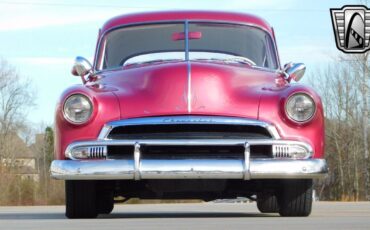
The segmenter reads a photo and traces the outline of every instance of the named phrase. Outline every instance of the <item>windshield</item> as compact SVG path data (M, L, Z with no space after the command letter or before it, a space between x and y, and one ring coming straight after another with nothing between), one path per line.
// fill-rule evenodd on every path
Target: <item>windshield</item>
M272 41L268 33L258 28L250 26L222 23L196 22L182 23L170 23L139 25L121 28L108 33L104 38L101 45L100 52L102 53L101 58L97 65L97 70L120 68L127 66L158 62L191 60L214 61L222 61L226 63L236 63L271 69L277 69L278 65L274 48Z

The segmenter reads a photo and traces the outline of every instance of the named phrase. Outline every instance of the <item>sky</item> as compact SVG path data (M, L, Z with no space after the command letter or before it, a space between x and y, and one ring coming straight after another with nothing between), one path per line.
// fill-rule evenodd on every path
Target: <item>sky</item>
M135 1L121 0L82 0L78 1L68 0L0 0L0 57L6 60L15 67L21 76L32 81L32 87L37 93L36 106L28 115L28 120L35 124L42 123L52 125L56 103L63 90L72 85L81 83L80 77L71 76L70 71L76 56L83 56L91 61L94 54L98 30L106 20L117 15L136 12L189 9L202 10L232 11L250 13L257 15L265 19L274 27L281 63L294 62L302 62L306 64L308 74L332 61L340 53L336 48L329 10L331 8L340 8L344 5L360 3L356 1L318 1L303 1L285 0L281 1L263 0L250 1L244 0L189 0L185 1L175 0L139 0ZM304 77L303 82L308 80Z

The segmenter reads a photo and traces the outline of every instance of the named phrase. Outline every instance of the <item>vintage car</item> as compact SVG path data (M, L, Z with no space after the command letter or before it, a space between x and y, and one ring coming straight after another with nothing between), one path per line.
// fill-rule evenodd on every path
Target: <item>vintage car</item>
M257 200L257 208L263 213L278 213L282 216L309 216L312 204L312 180L327 174L327 166L324 158L324 123L322 103L319 96L309 87L289 82L300 80L305 71L305 65L290 63L281 68L273 28L261 18L249 14L201 11L173 11L130 14L116 17L105 23L99 32L94 61L92 65L85 58L77 57L71 73L82 78L83 84L70 87L62 95L56 109L55 124L55 151L56 157L51 166L51 177L65 180L66 192L66 217L71 218L93 218L100 214L109 214L114 206L114 201L133 198L148 199L200 199L205 201L243 197Z

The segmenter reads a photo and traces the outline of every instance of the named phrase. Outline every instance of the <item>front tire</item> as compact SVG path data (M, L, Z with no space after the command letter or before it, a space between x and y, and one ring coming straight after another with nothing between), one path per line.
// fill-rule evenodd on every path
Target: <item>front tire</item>
M258 210L262 213L275 213L279 212L279 207L277 198L275 194L273 193L262 192L257 194L257 206Z
M110 214L112 211L114 207L114 200L113 191L104 191L98 194L100 195L98 196L96 201L97 203L97 209L99 214Z
M279 214L282 216L306 216L310 215L312 208L312 192L313 194L312 185L312 180L311 179L307 180L284 180L282 183L282 187L280 192L278 196L279 210Z
M66 218L93 218L97 217L98 211L97 213L96 196L96 187L94 181L81 181L68 180L65 181L66 199Z

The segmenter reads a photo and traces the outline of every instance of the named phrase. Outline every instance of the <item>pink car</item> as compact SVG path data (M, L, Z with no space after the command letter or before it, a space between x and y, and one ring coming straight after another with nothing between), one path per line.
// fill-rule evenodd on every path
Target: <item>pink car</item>
M125 15L113 18L103 25L99 32L95 58L92 66L85 58L77 57L71 73L82 78L83 84L69 88L63 93L57 106L55 121L56 125L55 150L56 157L51 166L52 178L66 180L66 217L71 218L93 218L100 214L110 213L114 206L114 197L153 199L201 199L206 201L242 197L256 199L258 209L263 213L278 213L282 216L309 216L312 204L312 179L327 174L327 165L324 159L324 121L322 104L319 96L309 87L289 82L300 80L305 71L305 65L290 63L281 68L273 28L262 19L248 14L200 11L175 11Z

